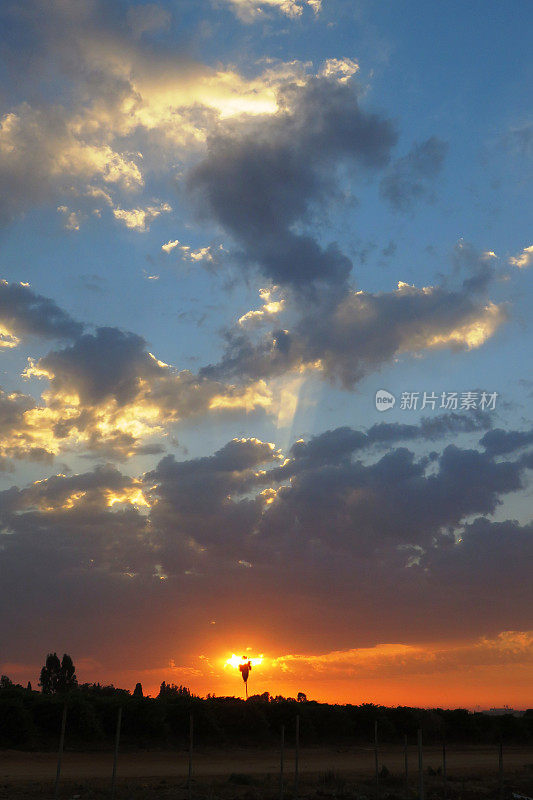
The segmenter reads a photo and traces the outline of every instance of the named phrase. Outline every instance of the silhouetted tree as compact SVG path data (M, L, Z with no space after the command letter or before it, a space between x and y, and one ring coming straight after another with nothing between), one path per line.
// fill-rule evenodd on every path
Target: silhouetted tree
M133 697L138 697L142 698L144 696L143 693L142 684L139 682L137 682L135 688L133 692Z
M302 692L298 692L297 697L297 702L302 703L307 702L307 698L306 694Z
M187 697L192 697L190 690L186 687L181 685L171 684L167 684L164 680L160 686L159 697L170 697L174 696Z
M76 687L78 682L77 680L75 668L73 661L70 655L64 654L61 662L59 686L59 692L64 693Z
M41 670L39 685L41 686L43 694L62 694L67 692L77 686L77 678L75 672L75 668L72 659L69 654L64 654L61 662L56 652L48 654L45 664Z
M31 692L32 690L32 685L30 681L28 681L27 686L27 691Z

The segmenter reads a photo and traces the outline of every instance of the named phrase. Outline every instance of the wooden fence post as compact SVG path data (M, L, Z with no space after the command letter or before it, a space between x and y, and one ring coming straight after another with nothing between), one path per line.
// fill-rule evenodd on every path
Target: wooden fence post
M404 737L404 761L405 783L405 800L408 800L409 796L409 787L408 764L408 739L406 734Z
M418 753L419 775L419 800L424 800L424 785L423 762L422 737L422 730L418 728Z
M117 719L116 735L115 740L114 758L112 776L111 798L114 800L115 796L116 786L116 778L117 766L119 747L121 727L122 711L121 705L118 710Z
M285 731L285 727L283 724L281 727L280 756L280 777L279 788L280 800L283 800L284 792L284 749Z
M59 795L59 786L61 773L62 759L64 746L67 712L67 705L65 701L63 709L61 726L60 739L58 753L56 776L54 792L54 800L57 800Z
M503 800L504 796L504 782L503 759L503 743L500 738L499 749L499 796L500 800Z
M376 799L379 800L380 793L379 778L379 765L378 742L378 722L379 721L375 720L374 727L374 750L375 772L376 795Z
M295 742L295 763L294 786L294 794L295 800L299 799L298 798L299 780L299 739L300 717L299 715L296 715Z
M447 740L443 739L442 750L442 764L443 786L443 794L444 800L446 800L447 796L447 773L446 750L446 741Z
M191 800L192 792L192 777L193 755L194 720L193 715L194 713L190 712L189 725L189 748L188 771L188 782L187 780L188 796L189 800Z

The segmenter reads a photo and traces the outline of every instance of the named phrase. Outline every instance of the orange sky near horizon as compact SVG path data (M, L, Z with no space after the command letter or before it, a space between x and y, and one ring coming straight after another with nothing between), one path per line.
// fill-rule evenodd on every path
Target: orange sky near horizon
M253 665L248 684L249 695L264 693L294 697L301 691L311 700L332 703L371 703L390 706L461 707L476 710L507 706L518 709L533 708L533 632L506 631L493 638L421 645L389 644L318 654L289 654L274 656L246 646L230 648L223 654L191 656L187 663L176 663L171 657L167 663L144 668L117 667L74 656L79 682L98 682L132 690L139 680L142 684L145 695L156 696L162 681L184 685L197 695L244 696L244 685L238 668L225 663L234 653L251 657L263 656L261 664ZM30 681L37 688L38 665L2 664L1 669L13 679L22 682Z

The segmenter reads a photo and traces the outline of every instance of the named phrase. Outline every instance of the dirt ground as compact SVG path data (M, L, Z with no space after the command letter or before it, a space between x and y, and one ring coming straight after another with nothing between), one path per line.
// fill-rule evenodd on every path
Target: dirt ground
M193 766L192 800L224 798L242 798L248 800L279 797L279 752L274 750L234 749L230 750L204 750L194 753ZM373 749L360 747L302 748L299 757L299 796L354 797L371 800L376 797ZM119 754L116 800L136 800L140 798L187 798L188 755L184 752L143 751ZM449 747L447 751L447 796L452 798L498 797L498 753L496 747ZM0 751L0 799L5 800L29 798L52 798L57 759L54 753L32 753L16 751ZM111 753L66 753L63 757L60 797L64 800L109 797L113 758ZM533 747L505 747L504 752L505 795L510 798L512 790L533 797ZM380 780L381 800L405 797L404 761L403 748L383 747L379 754L380 769L384 768ZM444 785L441 769L441 748L425 747L423 764L427 799L444 797ZM290 798L294 793L294 750L288 747L285 752L285 797ZM412 796L416 796L418 761L416 747L410 747L408 756L409 778Z

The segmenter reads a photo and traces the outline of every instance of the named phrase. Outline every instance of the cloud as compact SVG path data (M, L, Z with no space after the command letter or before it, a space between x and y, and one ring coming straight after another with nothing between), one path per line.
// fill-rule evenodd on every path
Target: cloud
M57 211L63 214L65 218L65 229L70 230L76 230L76 231L80 229L80 220L79 213L72 211L66 206L58 206Z
M369 647L315 654L293 654L283 655L262 663L262 671L274 672L280 669L284 674L293 673L300 682L316 680L325 673L333 680L345 680L364 679L371 675L392 678L403 676L444 675L462 669L477 669L503 665L512 666L518 662L528 664L533 661L533 631L503 631L493 638L481 637L471 642L450 643L445 645L432 643L417 645L387 643Z
M272 322L284 310L285 302L284 298L275 299L277 286L270 289L261 289L259 292L260 296L263 301L263 305L260 309L248 311L238 319L239 326L255 327L267 322Z
M505 304L481 303L463 290L451 290L440 286L416 287L400 282L396 291L375 293L347 290L338 301L309 304L291 329L275 330L258 343L254 342L239 329L227 331L227 349L220 362L202 369L201 374L214 378L243 377L255 380L271 377L292 371L316 370L329 380L340 382L345 388L350 388L365 376L400 354L444 349L465 350L477 348L493 335L507 318L508 312Z
M521 253L514 257L509 257L509 263L514 266L518 267L520 269L527 268L533 264L533 245L531 246L525 247Z
M208 140L208 155L189 172L188 186L202 200L202 213L207 213L230 234L240 249L234 256L245 272L254 267L285 294L286 309L292 312L291 325L273 330L260 341L245 332L243 323L264 321L269 315L262 309L244 314L234 328L226 331L226 350L220 362L202 369L201 374L215 379L264 380L289 372L318 371L326 378L351 389L361 378L402 353L447 348L454 350L475 349L491 338L508 316L507 306L478 298L495 274L490 253L478 254L461 242L456 257L466 274L460 287L449 289L447 284L417 288L400 281L396 291L375 293L352 290L350 283L352 263L334 242L324 246L309 230L312 212L332 201L338 191L336 170L342 167L353 177L364 171L376 172L387 166L397 136L390 121L362 110L353 80L342 81L335 77L309 78L301 84L280 90L277 113L253 120L223 123ZM408 201L426 190L428 181L438 173L447 146L433 136L395 164L388 177L389 195L394 190Z
M149 37L159 26L168 24L169 12L153 3L112 12L104 2L79 2L66 8L61 1L32 0L21 9L13 5L0 9L0 23L7 32L5 57L18 91L14 100L8 85L0 125L0 178L5 189L0 206L0 220L5 224L34 206L51 201L66 208L74 198L89 211L101 211L100 203L131 214L146 207L146 203L131 208L131 196L143 192L147 176L160 175L163 170L175 171L176 162L204 145L207 133L217 119L275 112L277 87L288 80L301 80L306 68L297 62L269 64L262 74L246 78L231 67L212 68ZM54 99L50 100L49 83L55 86ZM80 214L83 209L72 209L69 214Z
M453 666L452 642L473 639L478 643L464 654L469 663L503 663L529 646L527 638L503 631L527 631L532 586L528 578L532 544L531 527L511 520L496 523L487 518L507 494L523 487L526 466L522 461L499 463L489 454L452 445L433 456L415 455L404 447L392 448L376 460L360 461L369 442L393 442L397 436L432 442L435 431L423 423L419 434L392 424L390 434L375 426L366 431L328 432L307 443L297 443L286 459L276 446L255 438L235 438L211 455L179 461L168 455L141 478L132 478L107 465L78 475L60 475L0 493L0 522L7 535L0 558L0 600L10 597L15 611L3 620L3 633L18 643L20 622L39 604L39 628L32 639L42 650L52 629L85 651L102 652L114 630L119 664L127 646L115 633L131 629L133 622L161 656L172 643L172 657L185 660L189 651L176 642L175 623L167 623L170 608L179 608L180 642L187 641L194 652L205 652L202 632L207 620L218 619L227 638L246 598L253 601L254 626L283 654L275 669L296 669L301 659L317 670L338 650L341 673L381 664L392 673L402 654L412 674L425 670L427 642L444 672ZM78 642L70 608L94 636ZM464 430L455 415L444 415L439 426L446 431ZM70 595L65 616L58 618L56 605ZM98 617L106 620L109 608L114 611L101 627L89 624ZM498 602L488 601L496 584L499 588ZM483 426L483 418L472 418L474 428ZM156 617L160 622L156 637L152 634Z
M463 278L463 287L466 291L476 293L485 291L496 274L497 255L492 251L480 251L471 244L460 239L454 247L452 257L454 272Z
M170 24L171 20L171 15L168 10L156 3L147 3L131 6L127 9L126 18L133 33L136 38L140 38L143 34L158 31Z
M118 207L113 209L113 213L114 217L124 224L127 228L141 232L149 230L151 222L163 213L167 213L172 211L172 207L167 203L160 203L158 206L152 205L141 208L135 208L127 210Z
M433 136L422 142L414 145L410 152L393 163L382 180L380 187L382 195L392 206L396 211L405 211L410 209L416 200L429 196L431 183L439 173L442 167L448 147L447 143Z
M331 58L326 60L319 73L320 76L327 78L334 78L342 83L346 82L352 78L359 70L359 64L355 60L345 57L347 58Z
M35 405L24 413L23 423L35 441L49 453L55 453L78 450L111 458L125 459L133 455L146 455L161 452L161 442L150 440L165 435L169 425L187 417L204 414L260 409L269 410L273 402L271 394L262 383L252 383L243 388L197 375L187 370L178 370L160 361L148 351L146 341L138 335L109 327L100 327L93 333L80 334L70 346L51 351L36 361L30 360L23 377L48 380L48 388L42 392L42 405Z
M54 301L36 293L29 286L19 283L9 283L4 280L0 280L0 347L16 347L21 337L32 336L48 339L68 340L74 338L80 334L83 328L82 324L76 321L66 312L57 306Z
M299 440L293 444L290 452L295 460L294 464L289 463L286 468L289 473L291 469L300 469L300 465L307 467L315 462L332 464L344 461L358 451L366 450L374 446L387 447L397 442L418 440L433 441L446 438L451 434L470 433L491 428L491 413L477 409L470 413L450 412L428 417L422 417L418 424L388 423L376 423L365 432L344 426L315 435L309 441Z
M312 204L323 204L334 196L336 189L334 176L336 168L343 164L366 170L378 169L386 164L397 137L390 122L360 109L356 91L352 84L324 78L311 78L302 86L293 86L279 97L280 111L239 126L232 125L222 126L208 140L209 153L189 174L188 182L191 189L201 197L204 209L232 235L243 251L243 265L256 264L264 276L280 286L290 286L306 293L318 285L344 285L353 265L334 243L324 248L312 235L295 233L294 226L307 219Z
M3 115L0 121L0 178L5 189L0 206L0 220L5 223L37 204L69 192L73 182L88 183L97 176L108 186L116 186L129 190L142 187L143 181L139 168L132 158L114 151L110 145L93 143L83 139L75 132L75 123L63 107L33 108L25 102Z
M525 431L507 431L499 428L487 432L479 442L484 447L486 451L492 455L504 455L515 452L533 443L533 430Z
M182 244L178 239L172 240L161 246L161 249L168 254L177 249L181 254L182 259L192 263L204 262L212 263L219 254L215 252L215 248L209 245L195 250L191 248L191 246ZM221 244L217 249L219 251L224 250Z
M47 447L47 437L43 438L41 431L32 424L32 417L34 416L37 405L34 398L19 392L8 393L0 388L0 456L3 470L14 468L9 459L26 459L41 462L51 461L54 455Z
M296 18L302 15L303 10L306 6L310 8L316 13L320 12L321 5L321 0L219 0L219 2L226 2L241 20L248 23L265 17L265 12L272 11L277 11L291 18Z

